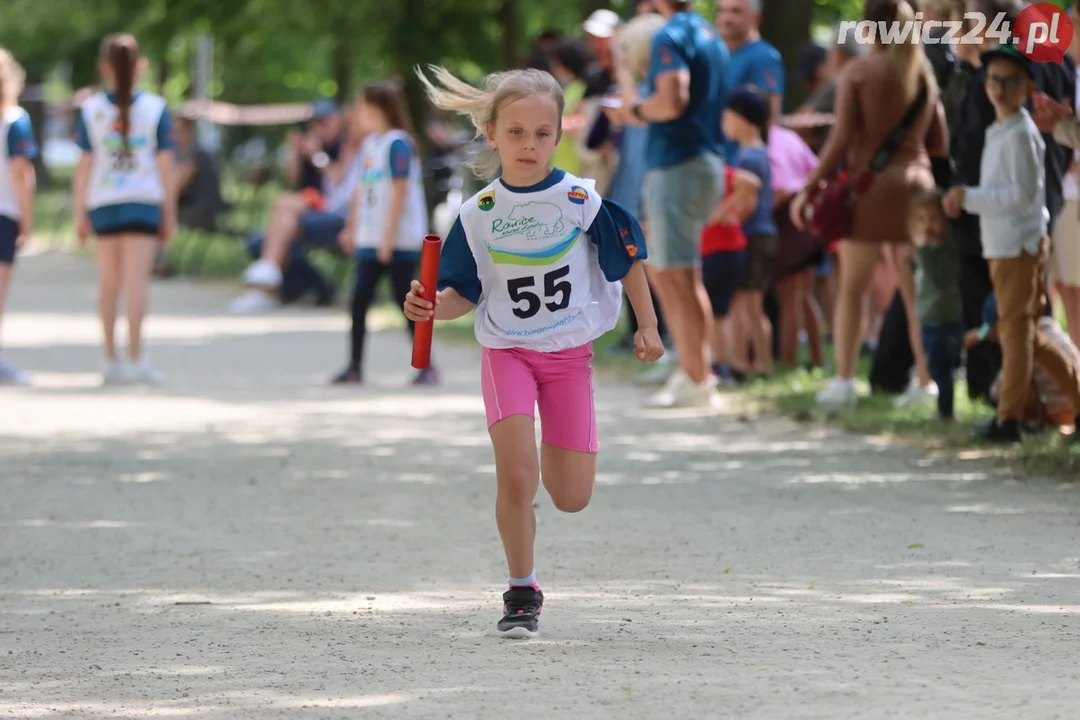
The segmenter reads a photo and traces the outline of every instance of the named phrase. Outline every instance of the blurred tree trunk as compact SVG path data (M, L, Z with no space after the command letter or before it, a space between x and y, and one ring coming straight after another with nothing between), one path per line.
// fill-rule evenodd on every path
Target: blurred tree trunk
M343 104L349 101L352 79L352 54L349 42L344 42L339 37L333 49L332 64L333 79L337 87L336 99Z
M777 48L785 62L786 80L784 111L789 112L799 106L805 99L806 93L798 77L798 49L811 40L811 27L814 11L814 3L807 0L765 0L763 7L761 30L762 37Z
M330 22L326 32L334 39L330 60L331 75L336 87L335 99L340 103L348 103L352 89L353 53L356 41L355 34L355 18L349 14L354 9L345 4L336 3L327 6L328 12L326 20ZM406 6L416 4L407 2Z
M164 95L165 86L169 78L170 70L170 66L167 58L167 54L163 53L159 58L157 64L157 79L156 79L160 94Z
M581 0L582 22L598 9L611 9L611 0Z
M403 86L403 92L415 131L415 137L422 158L430 153L430 140L426 131L429 109L425 89L414 71L414 65L426 69L425 65L437 61L438 48L432 49L428 34L436 29L430 26L439 19L428 2L410 1L402 4L399 26L391 29L391 38L388 45L396 69Z
M519 21L517 0L502 0L497 16L498 23L501 30L500 45L500 66L505 69L515 68L519 67L519 59L518 55Z
M42 187L47 187L51 184L47 168L44 163L44 136L47 117L44 90L41 84L44 80L44 76L31 70L26 70L26 87L32 95L21 103L28 114L33 128L34 139L39 151L34 161L38 185Z

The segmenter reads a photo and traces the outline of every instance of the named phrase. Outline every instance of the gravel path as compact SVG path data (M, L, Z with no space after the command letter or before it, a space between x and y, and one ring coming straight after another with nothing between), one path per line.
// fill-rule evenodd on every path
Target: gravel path
M156 285L149 332L154 360L170 377L161 390L95 388L98 354L91 266L82 259L48 253L22 260L4 334L11 359L38 373L38 387L0 391L0 717L171 718L877 718L1075 718L1080 714L1080 485L1016 478L981 463L928 458L912 450L776 420L740 422L732 415L642 412L639 389L609 384L597 389L602 448L597 493L582 515L559 515L540 491L538 570L547 598L540 641L494 639L505 568L493 519L494 467L484 426L475 350L436 346L447 382L435 392L407 388L409 351L404 332L384 331L372 340L368 387L342 390L323 385L344 356L347 320L340 311L289 310L269 317L237 318L224 314L228 290L176 279Z

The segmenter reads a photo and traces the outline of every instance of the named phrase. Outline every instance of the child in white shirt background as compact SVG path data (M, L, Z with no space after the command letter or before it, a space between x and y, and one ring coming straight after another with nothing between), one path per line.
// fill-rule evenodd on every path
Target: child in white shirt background
M1045 308L1045 273L1049 252L1049 213L1046 207L1045 174L1045 141L1023 104L1035 91L1030 61L1013 45L1003 45L982 55L986 73L987 94L996 112L996 122L987 129L978 187L953 187L947 194L943 204L950 217L958 217L961 209L979 216L984 256L989 265L998 307L998 329L1003 356L1002 383L996 419L979 433L986 441L1008 443L1021 441L1020 428L1029 394L1034 361L1038 361L1070 397L1075 407L1080 408L1080 375L1064 354L1039 331L1037 323Z

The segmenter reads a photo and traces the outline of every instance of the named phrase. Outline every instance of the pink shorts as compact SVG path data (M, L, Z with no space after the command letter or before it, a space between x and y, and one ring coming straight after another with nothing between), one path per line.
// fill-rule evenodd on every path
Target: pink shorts
M482 349L482 388L489 428L501 420L514 415L526 415L535 418L535 407L539 406L543 443L568 450L595 453L599 448L592 381L592 344L551 353L545 353L522 349Z

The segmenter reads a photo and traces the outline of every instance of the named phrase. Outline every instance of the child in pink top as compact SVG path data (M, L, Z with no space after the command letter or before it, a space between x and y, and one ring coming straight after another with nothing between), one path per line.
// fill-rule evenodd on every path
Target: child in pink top
M774 217L779 235L775 288L780 312L779 333L779 363L790 366L795 364L800 332L807 332L812 366L823 364L822 329L824 318L814 293L815 268L825 258L816 238L795 228L789 218L789 204L794 195L802 189L818 165L818 158L797 133L787 128L775 124L770 127L767 144L774 198Z
M772 186L775 192L776 206L788 201L796 193L804 187L806 182L819 163L817 157L797 133L787 128L774 124L770 127L767 141L769 162L770 162Z

